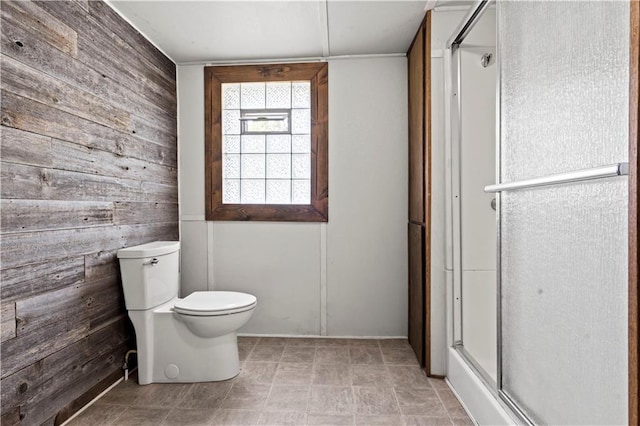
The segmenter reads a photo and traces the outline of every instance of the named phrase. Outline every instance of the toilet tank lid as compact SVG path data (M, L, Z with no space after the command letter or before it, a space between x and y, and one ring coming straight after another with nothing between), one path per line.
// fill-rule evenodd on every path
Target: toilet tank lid
M180 249L180 241L156 241L154 242L148 243L118 250L117 255L118 258L133 258L131 259L152 257L164 255L172 253Z

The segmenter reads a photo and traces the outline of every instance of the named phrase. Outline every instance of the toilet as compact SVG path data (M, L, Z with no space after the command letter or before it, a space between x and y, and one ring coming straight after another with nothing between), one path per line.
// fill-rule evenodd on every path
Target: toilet
M118 250L126 308L135 330L137 343L139 384L180 382L185 383L228 380L239 374L239 361L236 331L250 319L257 304L256 297L246 293L223 291L197 291L182 299L178 297L180 284L179 265L180 243L175 241L159 241Z

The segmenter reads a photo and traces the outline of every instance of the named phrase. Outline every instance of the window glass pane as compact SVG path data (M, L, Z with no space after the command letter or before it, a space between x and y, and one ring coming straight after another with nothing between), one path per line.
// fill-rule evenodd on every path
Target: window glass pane
M266 108L291 108L291 82L268 82L266 85Z
M310 135L292 135L292 144L291 153L310 153Z
M241 83L241 109L265 109L265 83Z
M222 127L224 135L235 134L240 134L240 120L239 122L240 114L240 110L222 110Z
M292 108L310 108L310 81L304 81L300 82L292 82Z
M290 133L289 122L289 114L279 114L281 118L277 119L267 120L258 118L249 120L243 120L243 126L242 133Z
M227 84L226 82L221 85L222 89L222 108L226 110L227 109L240 109L240 84L238 83Z
M267 152L272 153L287 153L291 152L291 135L267 135Z
M260 180L246 179L241 180L241 204L265 204L265 180L259 179Z
M240 136L234 135L223 135L223 153L240 153Z
M310 179L310 154L292 154L292 178L297 179Z
M223 178L240 178L240 154L225 154L223 157Z
M291 180L266 180L266 202L269 204L290 204L291 200Z
M290 179L291 175L291 154L267 154L267 178Z
M265 135L242 135L241 138L242 143L241 150L242 153L265 153Z
M286 82L222 83L223 174L223 203L280 204L310 204L311 150L311 86L309 81Z
M230 204L236 204L240 203L240 179L223 179L223 203Z
M265 154L241 154L241 178L244 179L265 178Z
M310 134L310 109L292 109L292 128L291 130L292 134Z
M310 180L292 180L292 204L310 204Z

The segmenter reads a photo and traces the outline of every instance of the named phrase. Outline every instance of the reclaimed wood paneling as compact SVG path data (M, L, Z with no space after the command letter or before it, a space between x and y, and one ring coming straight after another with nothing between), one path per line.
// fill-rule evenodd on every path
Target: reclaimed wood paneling
M114 153L118 155L136 158L153 163L162 164L174 167L177 165L177 152L176 147L167 147L133 137L108 127L44 104L17 95L2 89L1 124L10 127L79 144L88 147Z
M2 161L27 165L33 165L45 167L50 167L52 163L51 152L51 138L35 134L4 126L0 126L0 150L2 154Z
M13 93L62 110L99 123L112 128L127 132L129 128L130 114L117 107L105 104L104 100L95 95L88 93L10 58L5 56L1 62L1 70L3 77L0 83L2 88Z
M1 174L3 183L0 193L4 199L22 198L29 199L95 201L123 200L130 201L177 202L177 186L136 179L125 179L95 174L72 172L51 168L42 168L3 162L1 166Z
M117 258L117 250L110 251L103 251L96 253L94 253L84 256L84 265L85 279L87 282L96 280L102 277L115 275L118 276L120 272L119 265Z
M108 360L114 351L118 353L125 349L129 338L126 325L126 316L120 316L92 334L43 359L36 364L31 365L8 377L3 384L7 391L2 393L1 405L6 406L23 405L24 423L37 424L46 419L38 418L36 409L41 410L43 405L51 404L51 400L64 388L64 393L71 393L80 396L79 391L85 386L78 386L78 381L94 383L100 380L92 374L109 374L111 369L103 369L100 364L112 365L114 369L119 369L123 358ZM64 379L69 376L75 376L75 380L71 381ZM46 416L50 418L50 410L45 410ZM97 352L94 348L100 348Z
M16 337L16 304L13 302L3 302L0 306L0 341L4 341Z
M175 114L168 114L165 110L141 97L137 91L133 92L106 75L65 54L39 38L38 35L14 25L3 19L0 28L0 49L3 54L58 79L104 99L111 104L118 106L129 112L144 118L150 123L166 130L171 133L175 133L177 126ZM137 109L130 108L131 105L139 105ZM56 6L60 2L53 2Z
M141 90L141 94L152 103L163 107L170 111L176 111L177 105L174 101L175 95L174 82L157 67L150 63L119 37L110 29L97 25L91 16L77 4L69 2L38 1L37 5L59 19L64 19L66 23L78 33L78 59L94 69L100 69L102 73L116 79L132 90Z
M101 23L104 28L108 28L116 34L139 54L147 59L148 62L153 64L159 68L167 78L174 79L176 71L173 63L159 51L143 36L139 33L130 31L129 25L124 21L120 17L115 11L102 2L92 1L89 5L89 11L92 18Z
M86 290L86 284L77 284L68 287L18 300L15 302L16 320L16 335L20 336L31 333L48 324L54 322L65 322L69 323L78 322L82 322L87 315L87 311L83 297Z
M27 264L54 261L60 258L82 255L121 248L138 244L156 235L164 235L166 240L177 239L177 230L174 223L146 224L81 228L5 234L2 240L2 268L13 268Z
M94 281L85 283L83 289L83 301L88 308L89 320L90 329L98 328L102 325L118 315L125 310L125 304L123 294L119 287L112 285L113 281L117 281L117 276L106 276Z
M0 225L1 233L24 232L68 228L78 228L94 226L108 225L114 223L114 203L104 202L57 201L43 200L6 200L0 200L0 209L4 212Z
M159 222L174 222L178 220L178 204L159 203L123 202L115 202L114 223L118 224L125 223L130 224L145 223L149 217L154 217Z
M77 56L77 33L68 26L45 11L30 2L8 0L4 0L1 5L3 17L8 21L36 33L50 44L63 52L75 57Z
M49 425L74 413L89 396L97 394L116 379L125 353L135 341L124 305L116 253L118 249L155 240L178 240L176 98L175 65L102 2L74 1L7 1L1 2L0 82L2 98L0 117L0 148L2 152L0 199L1 268L0 273L1 321L0 412L2 424Z
M4 301L27 297L36 294L50 291L73 284L83 282L85 278L85 265L83 256L67 258L58 258L55 262L33 263L24 266L8 269L4 269L0 271L0 298ZM2 215L3 223L6 213L2 209Z

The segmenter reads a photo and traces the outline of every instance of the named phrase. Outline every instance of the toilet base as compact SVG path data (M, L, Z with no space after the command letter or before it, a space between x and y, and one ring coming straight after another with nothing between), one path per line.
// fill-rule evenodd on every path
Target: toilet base
M138 380L140 385L155 383L191 383L229 380L239 374L239 360L236 331L218 337L210 338L199 337L189 331L183 322L176 318L176 314L170 310L171 303L154 310L140 311L128 311L135 328L138 354Z
M227 335L208 339L207 345L184 347L172 346L168 339L159 343L150 377L143 377L139 374L139 384L158 383L185 383L219 381L231 379L239 374L239 359L236 332Z

